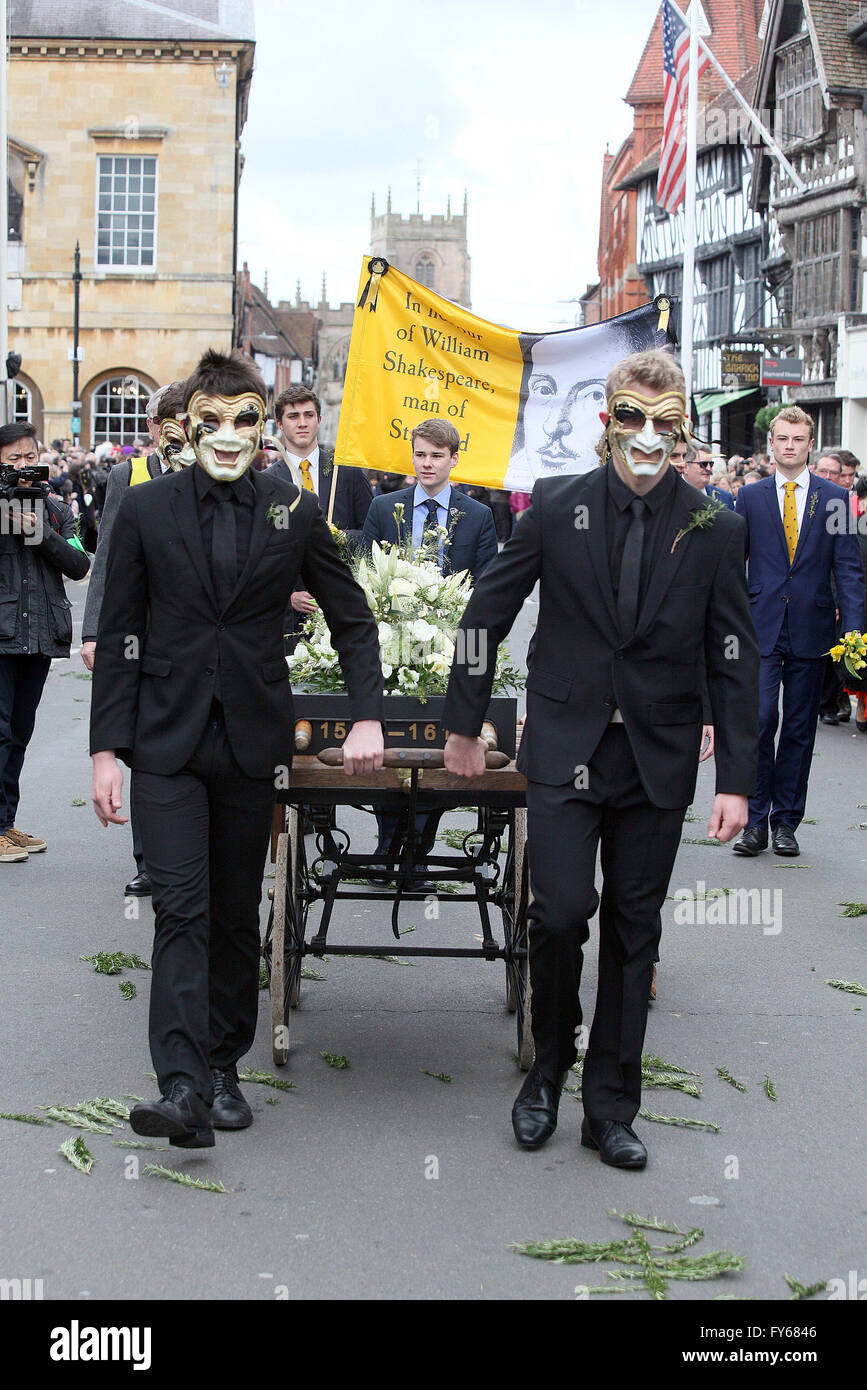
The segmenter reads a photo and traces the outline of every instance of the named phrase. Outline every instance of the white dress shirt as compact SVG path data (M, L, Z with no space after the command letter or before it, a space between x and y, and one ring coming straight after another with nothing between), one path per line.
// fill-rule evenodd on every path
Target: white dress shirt
M800 538L802 528L811 475L806 465L796 479L787 479L778 471L774 474L781 520L784 518L785 490L785 485L788 480L796 482L795 494L798 534Z
M412 538L413 551L417 550L421 544L424 525L428 515L427 501L429 496L418 482L413 495ZM448 521L448 512L452 488L448 481L433 498L437 505L437 520L439 525L446 529ZM443 555L443 543L441 542L438 549L438 562L442 567Z
M300 464L305 459L309 462L311 479L315 493L318 499L319 493L319 447L317 443L309 453L304 455L299 455L286 448L286 453L301 473Z

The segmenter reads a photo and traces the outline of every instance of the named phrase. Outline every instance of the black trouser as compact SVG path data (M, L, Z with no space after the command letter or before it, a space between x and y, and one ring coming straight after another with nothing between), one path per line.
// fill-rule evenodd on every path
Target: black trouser
M589 765L586 790L527 782L528 850L534 900L529 910L529 942L533 1024L537 1066L552 1081L576 1060L575 1031L582 1019L579 992L584 947L597 900L594 883L597 847L601 844L603 886L600 910L599 974L596 1005L584 1066L582 1087L584 1110L592 1118L632 1122L640 1106L642 1053L653 964L660 937L660 915L678 848L685 809L663 810L651 804L644 793L624 726L609 725Z
M844 670L842 662L835 662L830 656L825 659L823 671L819 715L836 715L845 701L849 701L844 691Z
M0 835L14 826L19 803L19 783L26 750L34 729L36 714L52 659L41 655L0 655Z
M135 793L135 776L133 773L130 780L129 811L130 826L132 835L133 853L138 873L147 872L141 842Z
M229 1067L250 1049L256 1029L260 949L259 906L276 794L274 780L246 777L232 755L219 703L214 702L206 729L188 764L175 775L135 772L137 814L147 868L152 881L155 925L150 1006L150 1049L162 1094L174 1080L189 1083L208 1103L212 1098L210 1067Z

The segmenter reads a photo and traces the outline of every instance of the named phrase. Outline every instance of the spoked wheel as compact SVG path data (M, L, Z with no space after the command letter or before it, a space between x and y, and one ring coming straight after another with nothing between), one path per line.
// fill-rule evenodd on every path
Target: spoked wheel
M298 890L303 872L300 857L303 852L303 838L300 833L300 818L296 807L289 807L288 832L281 833L278 839L275 869L274 896L265 942L264 952L270 983L272 1054L275 1065L284 1066L288 1059L288 1026L289 1010L299 1004L306 910Z
M517 808L514 813L504 870L504 896L502 905L505 943L513 948L526 947L526 941L518 940L518 911L520 903L520 891L526 842L526 811L522 808ZM515 973L511 963L506 964L506 1004L509 1012L516 1012L518 1005L518 992L516 988Z
M519 808L515 811L513 831L506 864L505 879L506 894L503 913L506 948L511 958L506 961L507 976L506 995L507 1008L516 1015L519 1066L526 1071L533 1063L534 1053L531 1020L531 992L529 972L527 910L530 899L529 862L526 850L526 809Z

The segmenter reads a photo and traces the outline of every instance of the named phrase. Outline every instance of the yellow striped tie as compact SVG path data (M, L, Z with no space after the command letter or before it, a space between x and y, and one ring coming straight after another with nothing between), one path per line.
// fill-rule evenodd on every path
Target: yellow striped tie
M302 473L303 485L303 489L313 492L315 491L312 480L309 460L305 459L300 461L300 468Z
M793 561L798 541L798 527L795 494L796 482L789 481L784 484L785 492L783 516L783 525L790 565Z

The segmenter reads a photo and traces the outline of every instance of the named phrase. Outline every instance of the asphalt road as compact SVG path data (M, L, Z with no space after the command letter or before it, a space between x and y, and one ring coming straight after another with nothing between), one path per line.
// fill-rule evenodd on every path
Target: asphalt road
M866 982L865 918L844 918L839 902L867 897L867 815L867 737L850 726L819 729L801 859L740 861L728 848L683 844L670 891L760 888L768 910L725 923L674 921L676 903L666 903L658 1002L650 1013L646 1050L702 1076L701 1099L668 1090L646 1091L644 1104L657 1113L711 1121L720 1134L637 1121L651 1158L644 1173L617 1173L579 1146L580 1104L564 1096L557 1135L537 1154L516 1148L508 1114L520 1081L502 963L430 960L407 966L368 958L317 962L325 981L307 981L291 1027L290 1094L247 1085L256 1123L202 1153L132 1150L129 1130L83 1136L98 1160L86 1177L57 1153L72 1130L0 1121L2 1278L42 1278L45 1299L332 1298L573 1299L580 1283L601 1283L609 1266L560 1266L518 1256L509 1243L567 1237L608 1241L626 1233L606 1210L648 1213L707 1233L695 1251L728 1250L745 1259L744 1271L706 1284L675 1283L670 1298L789 1298L784 1278L841 1280L849 1293L867 1276L863 1174L864 1001L826 986L826 978ZM90 689L77 656L53 665L25 768L20 825L50 841L48 853L1 869L0 1110L16 1112L98 1096L153 1095L147 1040L148 974L129 970L138 997L124 1001L116 978L97 974L79 956L118 949L149 956L153 920L149 902L129 920L121 890L132 869L128 829L101 828L91 811L87 728ZM424 940L473 944L480 927L473 910L444 902L438 923L407 905L401 920ZM385 952L400 954L382 910L346 903L336 919L344 940L381 941ZM226 1196L191 1190L141 1173L149 1160L224 1182ZM702 839L712 796L712 769L705 767L684 839ZM247 1065L272 1071L266 997L262 992L260 1030ZM596 974L592 940L582 994L589 1017ZM534 610L529 601L516 634L516 648L525 644ZM358 813L350 829L373 845L371 825ZM348 1070L327 1067L323 1049L347 1056ZM71 587L79 629L86 581ZM716 1076L724 1066L747 1087L740 1093Z

